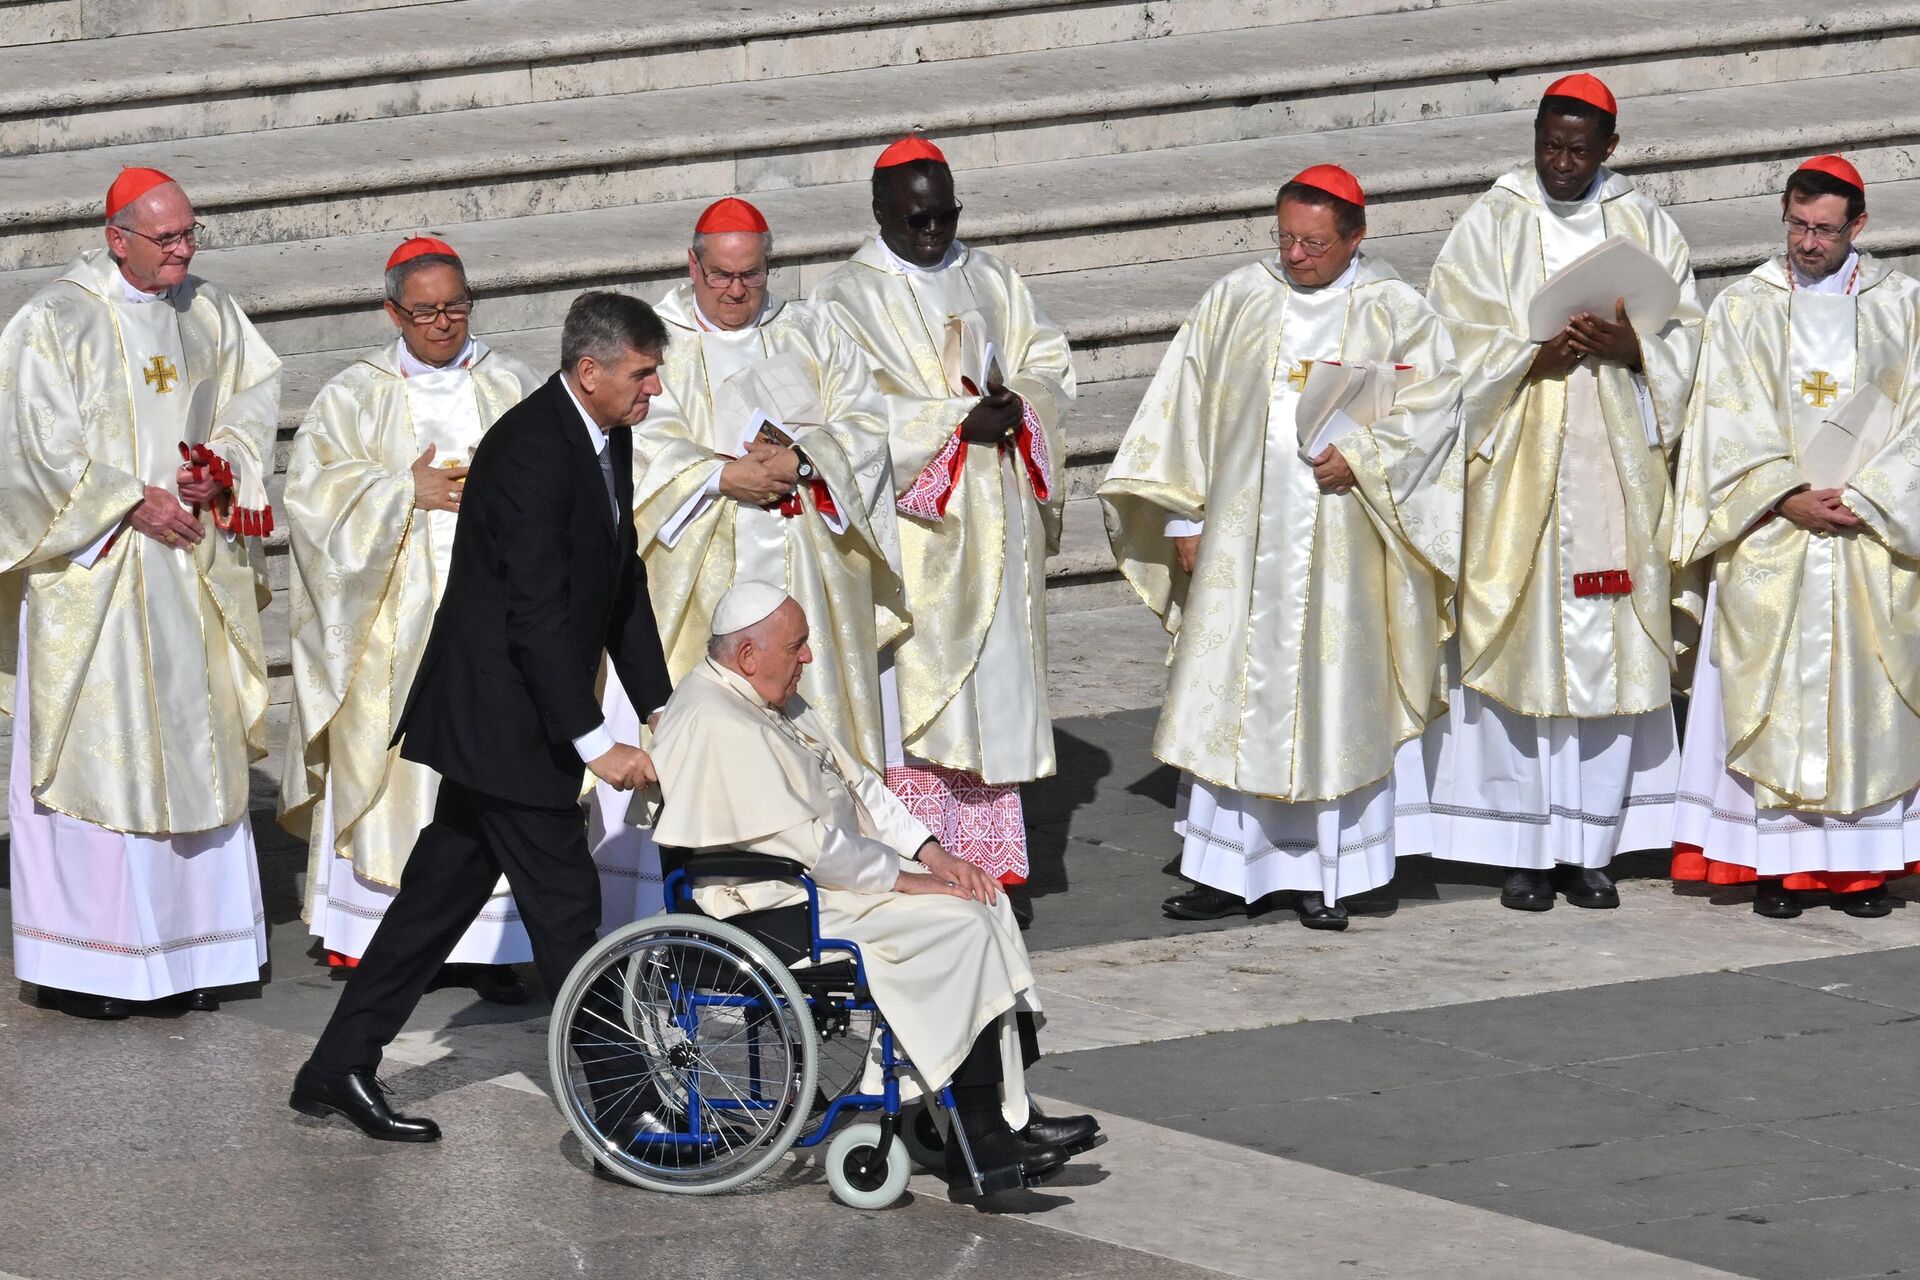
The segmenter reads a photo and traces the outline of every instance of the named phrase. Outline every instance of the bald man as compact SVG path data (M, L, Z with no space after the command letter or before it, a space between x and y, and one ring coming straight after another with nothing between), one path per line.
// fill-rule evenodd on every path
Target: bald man
M127 169L108 190L103 246L81 254L0 332L0 648L11 655L0 674L0 708L15 716L10 788L13 944L18 977L37 986L41 1001L74 1016L117 1020L148 1003L182 996L188 1009L217 1009L217 988L256 981L267 950L253 839L247 820L249 763L265 756L266 663L256 591L262 569L257 538L273 528L264 488L277 423L280 363L228 293L189 272L201 227L182 187L155 169Z

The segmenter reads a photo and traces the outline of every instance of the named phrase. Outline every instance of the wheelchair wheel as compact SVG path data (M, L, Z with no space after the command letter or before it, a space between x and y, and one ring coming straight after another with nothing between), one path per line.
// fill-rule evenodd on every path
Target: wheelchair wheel
M696 915L671 915L638 921L608 935L581 959L556 998L549 1033L549 1064L555 1098L570 1127L596 1161L618 1177L649 1190L708 1195L739 1187L761 1174L792 1147L806 1123L817 1080L818 1055L811 1015L790 971L757 940L737 927Z
M900 1116L899 1141L906 1149L913 1162L926 1172L944 1174L946 1136L939 1107L928 1098L903 1106Z
M841 1129L829 1143L825 1158L827 1178L832 1195L844 1204L857 1209L884 1209L896 1204L906 1188L911 1170L908 1153L897 1140L890 1145L885 1163L874 1164L872 1159L881 1141L881 1124L861 1121Z

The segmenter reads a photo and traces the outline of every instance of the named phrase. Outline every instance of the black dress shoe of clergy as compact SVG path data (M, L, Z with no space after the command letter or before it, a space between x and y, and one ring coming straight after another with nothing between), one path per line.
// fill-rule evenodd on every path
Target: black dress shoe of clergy
M1339 931L1348 928L1349 916L1347 908L1336 903L1328 904L1322 894L1317 892L1301 892L1296 899L1295 909L1303 926L1312 929Z
M121 998L50 988L39 988L39 997L42 1004L70 1016L102 1021L125 1020L134 1011L135 1003Z
M221 1000L214 991L206 989L195 989L185 993L182 999L182 1004L186 1010L196 1012L215 1012L221 1008Z
M1528 911L1548 911L1555 905L1555 892L1547 873L1541 870L1521 868L1512 871L1503 883L1500 900L1502 906L1510 909Z
M1612 909L1620 906L1620 898L1614 882L1604 869L1566 866L1558 869L1556 877L1559 889L1570 906L1591 909Z
M979 1190L983 1194L1019 1189L1057 1169L1067 1162L1070 1153L1057 1146L1028 1143L1003 1124L966 1135L980 1178ZM972 1191L974 1187L959 1140L949 1140L945 1148L945 1174L950 1186L958 1191Z
M1759 881L1756 887L1753 909L1755 913L1771 919L1792 919L1803 913L1796 891L1786 888L1780 879L1767 879Z
M439 1140L440 1128L430 1119L397 1114L388 1107L384 1089L370 1069L362 1068L343 1073L325 1070L308 1061L299 1069L289 1100L289 1107L303 1114L316 1117L339 1116L351 1122L370 1138L385 1141L430 1142Z
M1863 918L1881 918L1890 914L1894 908L1887 890L1884 885L1854 893L1838 894L1834 896L1834 904L1848 915Z
M1092 1147L1100 1132L1100 1127L1096 1119L1089 1115L1077 1115L1054 1117L1046 1116L1030 1104L1030 1118L1028 1124L1017 1133L1020 1139L1030 1144L1058 1147L1070 1155L1082 1152Z
M467 971L465 983L484 1001L508 1006L524 1004L531 998L531 991L522 976L510 965L475 965L460 966Z
M1166 899L1163 905L1164 912L1170 917L1188 920L1213 920L1247 912L1247 904L1241 897L1204 885L1197 885L1190 890Z

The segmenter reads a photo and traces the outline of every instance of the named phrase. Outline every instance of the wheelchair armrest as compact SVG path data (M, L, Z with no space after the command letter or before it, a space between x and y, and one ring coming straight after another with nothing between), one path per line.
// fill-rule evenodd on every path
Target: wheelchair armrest
M682 870L689 881L720 877L758 879L800 879L806 876L806 868L796 860L772 855L737 851L721 851L693 855L687 858Z

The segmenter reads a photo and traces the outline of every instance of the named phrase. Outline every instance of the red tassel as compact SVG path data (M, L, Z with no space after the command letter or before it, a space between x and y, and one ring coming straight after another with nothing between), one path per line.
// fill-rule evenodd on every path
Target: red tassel
M1631 594L1632 584L1629 571L1622 569L1574 574L1574 590L1577 598L1596 596L1618 596Z

